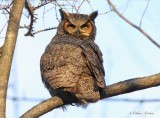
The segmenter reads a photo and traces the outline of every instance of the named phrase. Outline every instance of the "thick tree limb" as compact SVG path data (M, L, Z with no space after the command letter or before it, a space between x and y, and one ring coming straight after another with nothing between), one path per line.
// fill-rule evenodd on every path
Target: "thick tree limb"
M24 0L13 0L13 6L11 10L8 24L7 33L6 32L5 42L3 47L2 56L0 58L0 116L1 118L5 118L6 100L7 89L9 77L11 65L14 51L17 37L18 33L19 25L22 13L22 12L24 5Z
M63 101L58 97L54 97L49 99L45 101L44 101L39 104L35 106L31 109L29 110L24 114L19 118L37 118L42 115L54 109L55 108L59 107L59 106L63 105Z
M160 73L156 74L151 76L138 78L136 78L127 80L113 84L105 87L104 91L106 92L101 96L101 100L102 99L114 96L123 94L132 92L144 89L153 87L158 86L160 85Z
M113 10L113 12L114 10L116 14L126 22L133 27L143 34L143 35L149 39L153 44L159 48L160 48L160 45L149 35L142 29L140 29L142 28L136 25L130 21L119 12L110 0L107 0L109 5L110 5Z
M153 87L158 86L160 85L160 73L146 77L143 77L131 79L116 83L105 87L104 92L101 96L101 99L108 98L114 96L119 95L136 91ZM20 117L21 118L27 118L38 117L58 107L62 105L64 105L61 99L57 97L53 97L41 103L40 103L32 108L30 110Z

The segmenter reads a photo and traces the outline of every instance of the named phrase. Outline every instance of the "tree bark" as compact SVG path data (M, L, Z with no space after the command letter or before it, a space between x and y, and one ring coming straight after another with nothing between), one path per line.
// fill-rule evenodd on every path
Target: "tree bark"
M132 79L130 79L120 82L110 85L109 85L104 88L104 92L101 95L101 99L108 98L114 96L119 95L136 91L153 87L158 86L160 85L160 73L157 74L145 77L141 77ZM51 98L40 103L29 110L20 117L21 118L35 118L39 117L44 114L54 109L63 105L64 105L63 101L58 97L54 96L56 97Z
M13 55L15 47L17 37L19 28L19 25L25 0L13 0L13 5L10 13L8 25L6 34L5 41L3 48L2 52L1 50L0 63L0 116L1 118L5 118L6 106L6 98L8 83L10 71Z
M63 101L58 97L56 96L51 98L47 100L46 100L35 106L31 109L29 110L20 117L21 118L37 118L50 111L56 108L61 106L62 104L63 106Z
M104 92L101 97L101 99L102 99L114 96L128 93L140 90L149 88L159 86L160 84L160 73L157 74L149 76L136 78L132 79L130 79L120 82L110 85L105 87Z

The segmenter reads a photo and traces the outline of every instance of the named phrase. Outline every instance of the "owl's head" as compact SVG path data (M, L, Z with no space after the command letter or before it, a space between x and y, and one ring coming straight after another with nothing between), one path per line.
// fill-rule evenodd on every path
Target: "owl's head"
M95 11L88 15L82 14L75 14L69 13L61 9L60 10L61 18L61 22L59 27L61 27L61 28L57 30L61 30L61 34L62 32L68 35L74 36L74 37L83 39L84 38L90 39L94 40L96 33L96 28L95 23L94 21L98 14L98 11Z

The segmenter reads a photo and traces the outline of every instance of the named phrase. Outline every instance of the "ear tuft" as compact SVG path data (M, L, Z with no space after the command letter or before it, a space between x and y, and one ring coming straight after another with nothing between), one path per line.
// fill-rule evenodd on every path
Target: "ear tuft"
M90 14L89 13L90 20L94 21L98 14L98 10L96 11L95 11Z
M69 13L61 9L59 9L60 14L61 16L61 20L62 20L66 18L70 15Z

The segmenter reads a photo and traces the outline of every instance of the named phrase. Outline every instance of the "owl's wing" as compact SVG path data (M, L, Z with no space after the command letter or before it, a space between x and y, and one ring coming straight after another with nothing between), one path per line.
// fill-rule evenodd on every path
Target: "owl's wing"
M54 70L53 69L55 66L54 62L53 64L54 60L53 62L53 57L51 53L50 55L51 51L50 52L51 48L50 50L51 46L48 45L45 51L45 53L41 56L40 63L40 68L41 72L42 80L45 84L47 83L45 77L46 79L48 75L47 75L44 73L50 70Z
M49 54L43 54L40 61L40 65L41 73L43 73L48 70L52 70L54 67L53 61L52 60L52 56Z
M85 42L81 44L81 47L83 51L83 53L86 59L88 67L89 67L90 71L95 78L98 86L101 88L104 88L106 86L104 78L105 74L104 68L103 65L103 61L102 54L98 46L92 41L85 41Z

